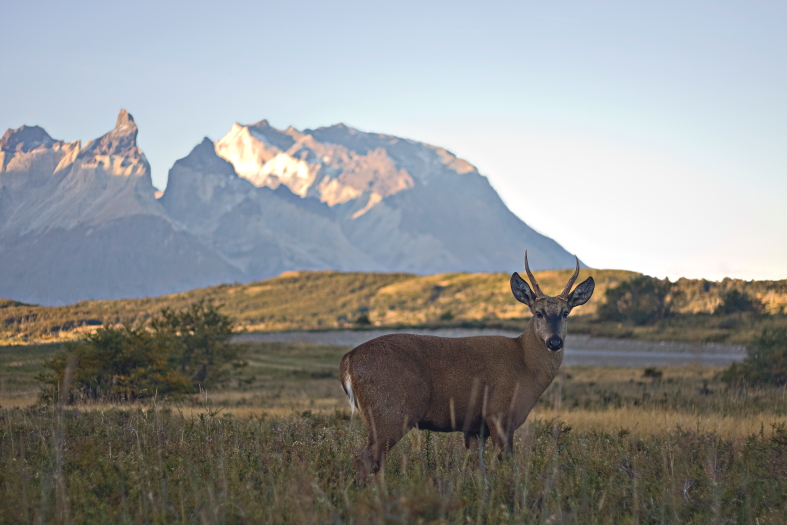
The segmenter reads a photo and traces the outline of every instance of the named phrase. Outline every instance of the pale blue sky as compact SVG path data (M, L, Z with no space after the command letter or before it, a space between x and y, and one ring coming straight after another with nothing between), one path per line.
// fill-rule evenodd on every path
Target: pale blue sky
M631 269L658 276L787 278L787 4L783 2L546 2L489 3L425 2L15 2L4 2L0 11L0 130L38 123L59 140L92 139L111 129L119 108L128 108L140 126L139 143L152 165L154 184L163 188L169 168L205 136L216 140L236 122L247 123L266 118L275 126L315 127L342 122L363 130L390 133L443 146L476 165L517 215L595 267Z

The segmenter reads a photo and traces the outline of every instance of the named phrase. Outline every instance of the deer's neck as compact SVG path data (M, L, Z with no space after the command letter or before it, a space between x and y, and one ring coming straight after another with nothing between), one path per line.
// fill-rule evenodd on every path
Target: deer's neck
M524 355L524 361L533 381L537 391L536 399L551 383L557 374L562 363L563 357L563 350L555 352L548 349L545 344L534 332L531 325L529 323L527 328L519 337Z

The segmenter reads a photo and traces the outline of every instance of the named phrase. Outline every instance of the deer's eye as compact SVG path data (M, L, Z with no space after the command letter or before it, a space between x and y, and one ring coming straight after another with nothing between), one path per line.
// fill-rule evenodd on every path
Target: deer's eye
M543 314L540 312L536 312L536 317L540 319L541 318L543 317Z
M563 315L562 313L563 318L567 318L568 316L568 312L563 312Z

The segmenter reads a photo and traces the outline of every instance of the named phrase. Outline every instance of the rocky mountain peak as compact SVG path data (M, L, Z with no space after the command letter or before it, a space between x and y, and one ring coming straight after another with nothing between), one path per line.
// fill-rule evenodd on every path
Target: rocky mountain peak
M130 155L141 154L141 151L137 148L136 141L138 130L133 118L125 109L121 109L117 119L115 128L101 137L89 143L85 148L85 152L89 152L94 155Z
M77 161L83 168L94 168L101 167L106 174L123 176L138 175L150 176L150 167L142 151L137 147L136 140L138 132L138 128L132 116L125 109L121 109L117 119L115 128L101 137L86 144L84 149L79 154Z
M119 128L127 124L135 122L132 115L125 109L121 109L117 118L115 128Z
M190 153L185 157L176 161L176 165L195 171L225 175L232 178L238 178L231 164L217 155L215 149L214 143L206 136L201 143L194 147Z
M228 134L215 144L217 154L232 164L239 175L259 187L266 186L276 190L281 184L300 197L314 197L330 206L351 202L363 213L386 197L414 186L413 178L404 170L397 168L383 148L367 148L362 152L352 151L342 144L322 142L307 132L302 132L290 126L284 131L275 129L264 120L246 127L236 123ZM357 131L342 125L342 135Z
M8 129L0 140L0 150L10 152L27 153L41 146L51 147L55 142L47 132L41 126L28 126L24 125L15 130Z
M71 143L54 140L41 126L28 126L24 125L15 130L9 129L0 140L0 173L19 172L26 172L29 176L25 178L30 180L30 176L34 176L40 183L45 181L57 170L67 166L72 162L80 150L81 144L78 140Z

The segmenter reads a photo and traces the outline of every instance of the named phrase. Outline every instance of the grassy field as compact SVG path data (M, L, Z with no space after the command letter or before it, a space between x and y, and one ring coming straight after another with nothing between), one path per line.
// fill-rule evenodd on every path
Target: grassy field
M353 459L366 437L357 419L352 419L336 376L339 359L348 348L302 344L248 343L240 349L245 363L222 390L122 406L104 402L70 407L31 405L39 393L34 377L57 345L0 348L0 523L59 523L466 523L784 523L787 519L787 389L730 389L716 380L717 368L679 367L654 370L588 367L565 368L516 435L514 457L499 460L494 452L465 453L460 435L413 431L391 451L384 472L367 483L357 483Z
M86 301L63 307L44 307L0 300L0 344L24 344L75 339L100 326L113 326L122 323L141 324L164 308L181 309L201 299L209 299L223 305L223 312L231 317L239 331L314 330L373 327L480 327L521 329L529 316L528 309L512 298L507 274L473 274L461 273L424 276L396 273L289 272L273 279L247 284L222 285L162 297L111 301ZM745 344L765 326L787 326L787 281L755 281L725 280L720 282L680 279L675 286L682 299L673 306L675 316L644 326L599 321L595 315L607 289L640 274L615 270L583 270L580 279L593 276L597 284L593 300L572 314L571 332L600 336L656 340L709 341ZM763 315L745 314L714 315L725 294L734 289L757 299L763 306ZM546 294L556 294L561 291L571 271L535 272Z

